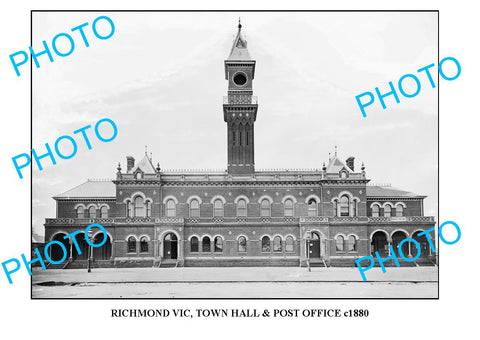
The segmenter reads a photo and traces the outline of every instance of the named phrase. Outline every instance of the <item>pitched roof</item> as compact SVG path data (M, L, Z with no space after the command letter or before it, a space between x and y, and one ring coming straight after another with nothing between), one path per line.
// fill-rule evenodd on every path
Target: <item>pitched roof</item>
M82 198L116 198L116 188L114 183L110 180L87 180L87 181L61 194L57 195L52 198L57 199Z
M334 155L330 160L326 170L327 173L338 173L343 169L344 169L350 173L352 170L342 161L336 156L338 155Z
M241 30L242 25L239 22L237 35L235 39L229 56L227 60L237 61L241 61L252 60L250 56L249 52L247 48L247 42Z
M406 191L391 187L377 186L367 186L366 189L366 196L369 197L414 197L423 198L427 196L424 196L418 195L414 193Z
M139 163L137 164L129 171L126 173L133 173L138 169L139 169L144 173L151 174L155 174L156 172L155 168L152 163L150 158L149 158L146 153L145 155Z

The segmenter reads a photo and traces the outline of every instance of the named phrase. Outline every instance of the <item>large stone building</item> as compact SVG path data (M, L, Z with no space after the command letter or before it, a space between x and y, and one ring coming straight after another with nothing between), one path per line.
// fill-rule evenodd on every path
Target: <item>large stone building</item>
M47 218L45 225L45 241L58 240L65 243L69 253L64 268L84 265L87 254L87 244L82 233L76 237L83 250L80 256L64 236L79 229L83 231L90 223L100 223L108 231L108 239L105 245L92 251L96 266L265 266L294 266L305 265L308 259L312 265L354 265L354 260L377 251L383 256L389 256L389 244L396 250L401 240L408 237L416 239L421 246L421 256L416 263L431 263L434 259L425 236L419 238L417 233L435 227L434 218L423 215L423 201L425 197L387 186L369 186L364 165L355 165L353 156L343 161L335 153L321 169L301 170L256 171L254 159L254 127L257 116L258 104L252 90L256 63L250 56L240 25L228 58L224 64L228 90L223 106L223 116L227 126L228 162L226 171L163 171L146 153L137 163L133 157L127 157L126 170L119 165L115 180L101 181L89 181L54 197L57 205L57 218ZM405 242L403 254L414 257L418 250L411 242ZM62 257L61 248L55 245L51 247L51 258L57 260ZM93 238L104 237L99 231Z

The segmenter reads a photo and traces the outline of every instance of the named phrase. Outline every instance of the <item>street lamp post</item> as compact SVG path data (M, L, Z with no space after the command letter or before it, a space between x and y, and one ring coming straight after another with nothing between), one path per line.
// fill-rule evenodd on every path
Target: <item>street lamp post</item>
M93 251L93 250L89 243L88 247L88 251L87 268L87 272L90 273L91 271L91 258ZM93 233L91 229L90 229L87 236L91 242L91 238L93 235Z

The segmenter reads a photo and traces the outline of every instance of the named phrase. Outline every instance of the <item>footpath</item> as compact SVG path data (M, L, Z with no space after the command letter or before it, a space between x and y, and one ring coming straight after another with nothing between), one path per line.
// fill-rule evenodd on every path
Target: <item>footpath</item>
M32 285L48 285L80 283L140 283L144 282L169 283L176 283L229 282L364 282L357 268L323 268L315 267L309 272L307 268L287 267L188 267L184 268L94 268L91 273L87 273L86 269L49 269L45 271L40 268L33 268ZM438 267L412 267L398 268L387 268L387 273L382 273L381 268L374 268L368 271L366 283L371 282L438 282Z

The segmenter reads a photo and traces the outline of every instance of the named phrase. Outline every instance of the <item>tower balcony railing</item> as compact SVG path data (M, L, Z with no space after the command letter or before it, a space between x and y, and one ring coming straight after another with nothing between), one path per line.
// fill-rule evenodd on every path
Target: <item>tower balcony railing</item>
M251 104L253 105L258 104L258 98L257 96L247 95L232 95L228 96L223 96L223 104L229 105L233 105L238 104L238 105L247 104Z

